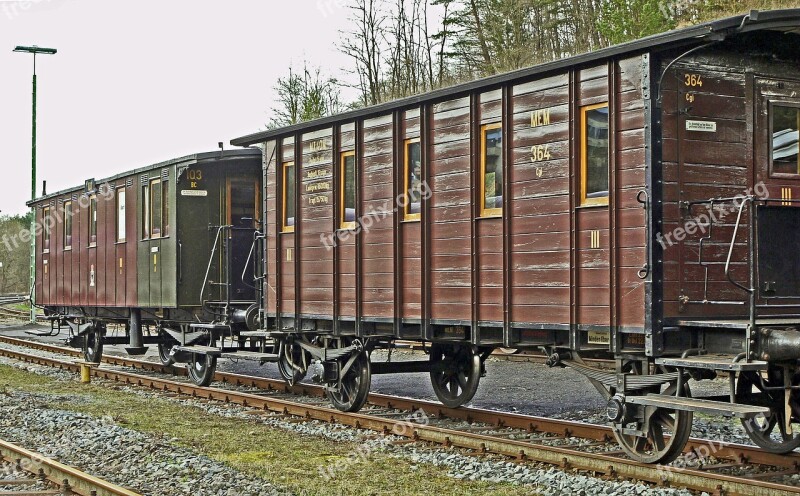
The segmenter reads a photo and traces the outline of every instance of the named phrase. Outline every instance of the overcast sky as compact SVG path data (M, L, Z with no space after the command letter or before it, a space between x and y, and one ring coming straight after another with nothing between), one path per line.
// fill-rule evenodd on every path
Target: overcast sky
M305 58L322 66L323 70L338 77L351 62L335 48L351 12L338 0L125 0L50 0L16 1L0 0L0 166L3 176L0 185L0 211L4 214L23 213L30 194L30 156L32 55L11 52L17 44L57 48L58 54L37 56L38 102L37 193L41 193L41 181L46 179L48 192L79 185L89 177L100 178L182 155L217 149L217 143L261 130L270 117L276 79L286 74L291 62L300 67Z

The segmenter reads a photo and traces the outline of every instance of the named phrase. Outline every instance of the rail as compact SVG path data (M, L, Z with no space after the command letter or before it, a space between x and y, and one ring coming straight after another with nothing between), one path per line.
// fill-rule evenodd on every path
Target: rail
M139 496L137 493L98 478L74 468L53 460L14 444L0 440L0 456L19 467L24 471L45 479L58 486L64 494L75 494L83 496ZM49 494L51 493L28 492L24 494ZM4 482L0 480L0 486Z
M190 383L100 367L90 371L95 377L179 395L241 405L254 411L341 424L382 433L392 433L412 440L468 449L480 453L493 453L514 458L521 461L535 461L570 469L588 471L609 477L633 479L727 494L760 495L800 494L800 488L766 480L765 475L778 476L797 473L800 455L773 455L756 448L737 444L691 439L686 452L702 453L711 450L716 460L733 460L695 468L669 466L660 468L626 459L614 450L596 452L593 447L611 442L612 434L608 427L576 422L470 408L448 408L434 402L370 394L370 402L375 408L374 412L346 413L315 403L304 403L279 397L273 394L287 388L284 382L228 373L218 373L217 378L234 385L251 386L267 392L256 393L221 387L199 387ZM0 355L41 365L76 372L80 367L73 362L61 360L0 348ZM421 411L430 416L466 420L471 426L464 429L431 424L409 423L407 414L396 410ZM765 465L768 470L752 476L736 476L725 473L726 467ZM545 441L573 437L590 440L589 444L570 444L550 445ZM290 388L318 396L325 394L322 388L303 384ZM532 436L546 434L535 439L516 438L508 434L510 428ZM133 361L116 357L108 357L110 362L130 367ZM164 367L152 362L139 362L142 369L151 370ZM165 367L175 372L183 370Z

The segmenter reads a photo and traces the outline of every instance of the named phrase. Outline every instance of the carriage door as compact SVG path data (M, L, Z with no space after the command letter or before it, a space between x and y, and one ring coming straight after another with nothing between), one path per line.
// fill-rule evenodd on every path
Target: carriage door
M255 257L259 255L253 246L254 236L258 222L258 193L257 180L253 177L229 177L227 184L227 224L231 226L230 252L231 260L231 299L235 301L256 301L256 292L254 278Z
M800 81L794 80L756 78L756 115L754 144L756 175L754 193L757 197L776 199L757 209L758 265L759 295L763 302L771 305L784 304L796 304L800 295L800 259L795 256L786 257L787 253L795 253L800 242L800 209L790 208L800 206L800 155L798 151L798 131L800 127Z

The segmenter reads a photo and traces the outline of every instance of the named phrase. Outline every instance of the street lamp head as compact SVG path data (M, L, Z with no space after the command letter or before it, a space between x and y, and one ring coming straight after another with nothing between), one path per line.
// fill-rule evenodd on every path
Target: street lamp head
M37 54L56 54L58 49L41 47L35 46L16 46L13 51L16 52L23 52Z

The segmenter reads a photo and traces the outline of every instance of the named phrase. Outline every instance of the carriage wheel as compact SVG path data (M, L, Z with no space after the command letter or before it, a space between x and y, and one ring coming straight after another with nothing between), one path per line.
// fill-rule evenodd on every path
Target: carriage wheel
M192 353L191 358L186 366L188 375L195 385L203 387L208 386L211 382L215 373L217 362L217 356ZM210 333L205 345L214 347L214 339Z
M83 346L83 350L84 361L92 363L98 363L102 360L103 350L103 336L105 332L105 324L95 323L88 329L84 335Z
M688 441L691 432L693 417L693 412L647 406L642 408L640 412L632 421L612 424L614 435L623 450L631 459L648 464L660 463L664 464L669 463L679 456ZM668 395L675 395L676 383L668 384L661 394ZM689 385L685 385L684 396L690 396Z
M307 372L307 368L303 366L303 355L304 351L301 347L289 342L283 341L279 347L279 359L277 364L279 373L284 380L291 386L297 383L306 377ZM306 359L306 364L310 361Z
M433 388L438 399L447 407L455 408L465 404L473 398L477 390L481 373L481 365L480 356L470 345L462 344L446 344L434 343L431 347L430 355L431 369L430 375Z
M736 392L736 401L745 404L768 406L771 410L768 415L761 415L748 419L742 419L742 424L752 441L758 446L768 452L779 454L789 453L800 446L800 435L799 430L796 426L791 433L787 433L785 427L785 393L783 389L774 391L764 390L764 386L771 387L783 387L783 369L770 366L763 384L758 378L759 372L742 372L737 379ZM798 391L793 391L790 399L793 410L798 409ZM796 386L800 381L800 376L795 374L792 383Z
M327 384L326 395L336 409L345 412L355 412L361 409L366 402L368 397L371 383L371 371L369 357L365 351L359 351L355 360L338 383ZM338 341L338 347L346 347L352 343L344 338ZM350 358L344 358L340 360L342 368L349 362Z
M170 355L172 348L179 343L170 335L162 329L160 329L159 334L158 351L160 362L165 366L172 366L175 362L174 357Z

